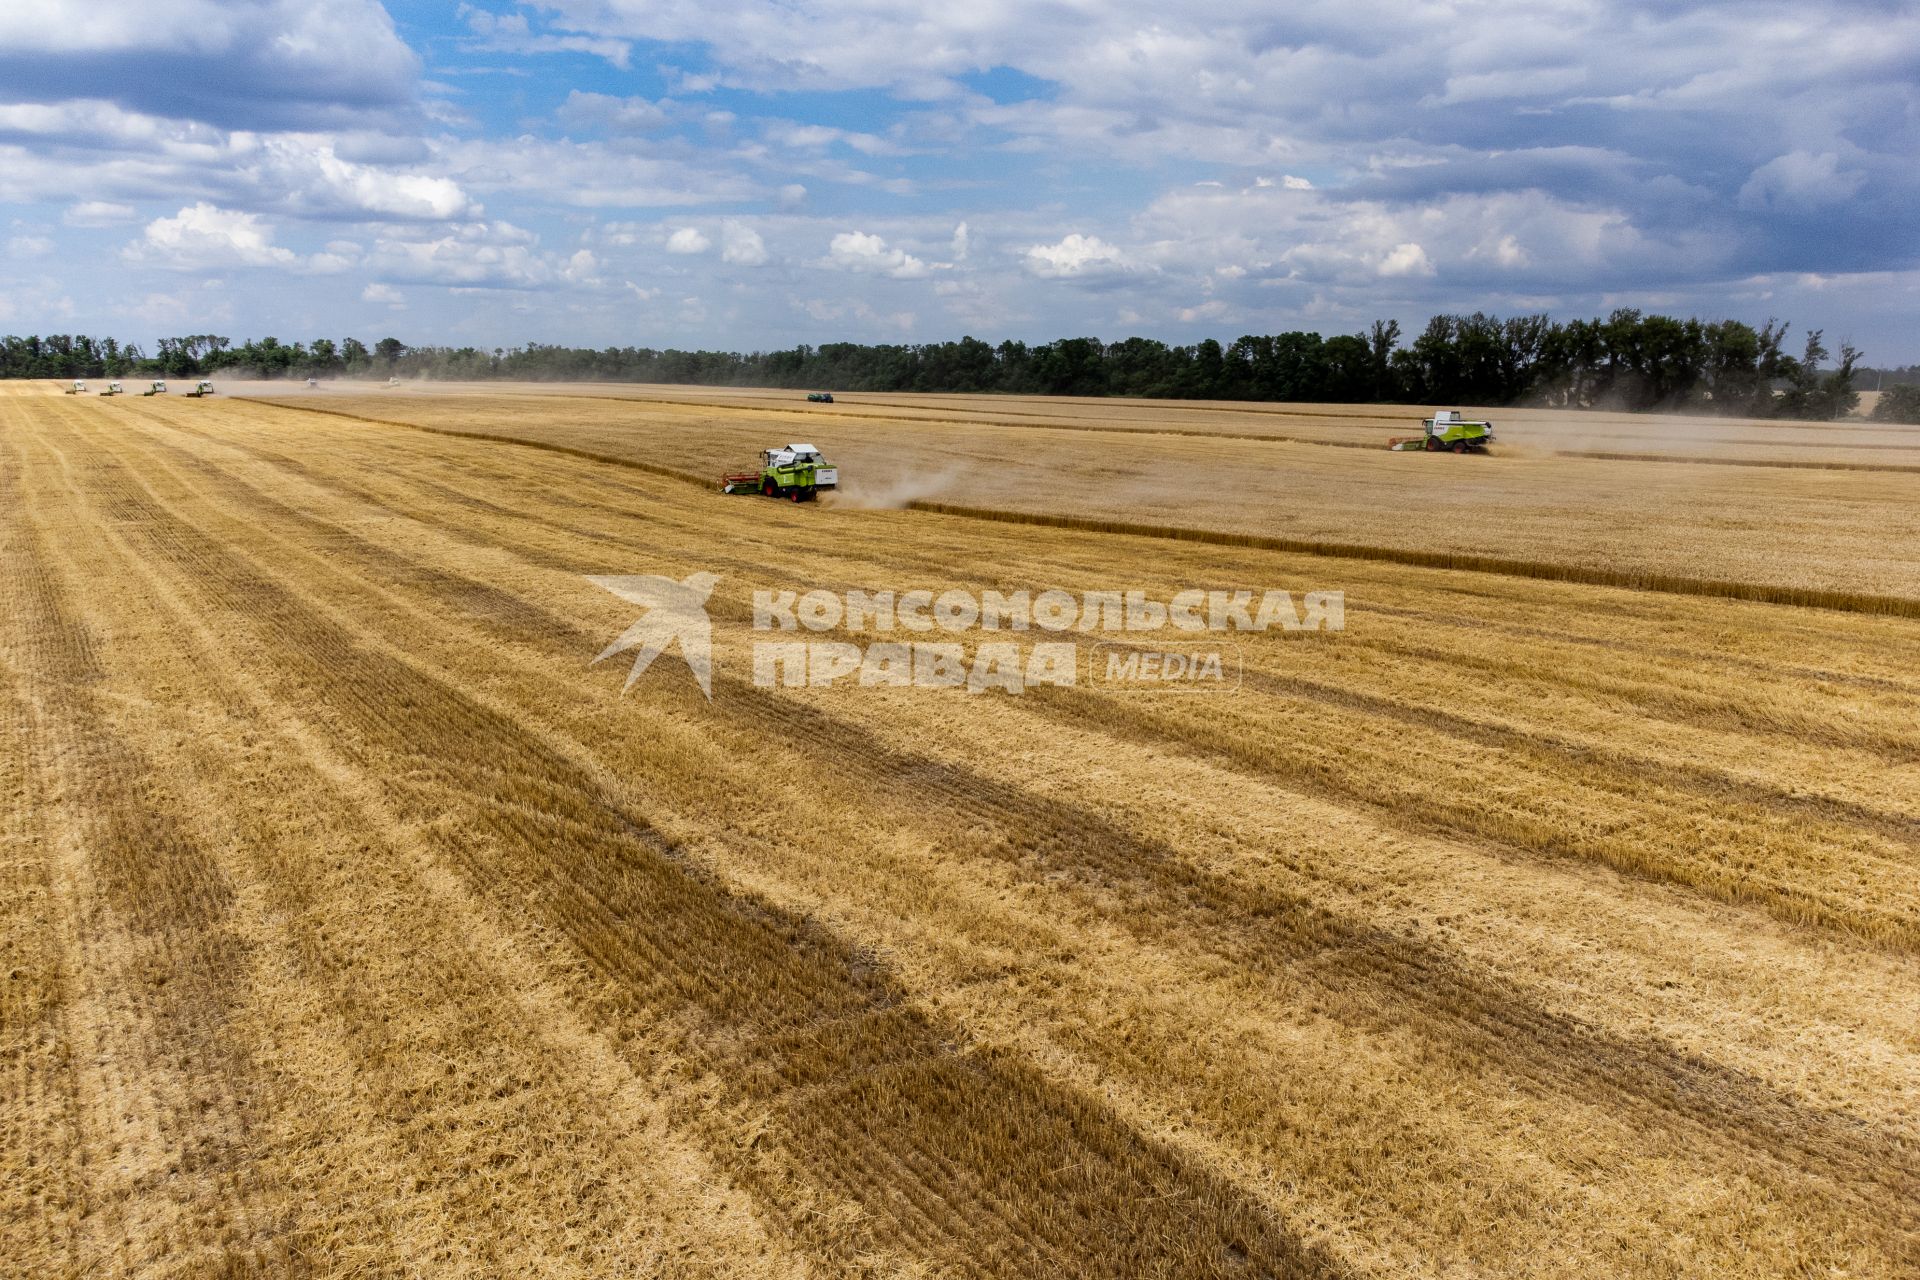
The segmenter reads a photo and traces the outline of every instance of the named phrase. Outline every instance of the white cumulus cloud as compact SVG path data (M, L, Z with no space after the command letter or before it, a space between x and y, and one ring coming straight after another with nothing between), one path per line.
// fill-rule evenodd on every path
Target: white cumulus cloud
M902 250L888 245L883 237L862 232L844 232L835 235L830 242L827 265L838 269L862 273L882 275L897 279L915 279L925 277L929 272L928 263Z
M1404 242L1394 246L1381 261L1377 269L1382 277L1429 276L1435 274L1435 269L1421 245L1413 242Z
M155 219L147 225L142 238L127 247L123 254L131 261L154 263L181 269L208 269L236 265L293 268L300 266L299 254L273 243L273 229L252 213L223 209L202 201L179 211L175 216Z
M694 255L704 253L711 245L711 239L697 228L691 227L682 227L669 234L666 243L666 249L671 253L682 255Z
M1127 268L1126 255L1117 247L1095 236L1071 233L1055 244L1030 246L1024 253L1027 270L1043 278L1066 278L1113 273Z
M721 225L722 260L731 264L746 266L758 266L765 263L769 256L763 240L757 231L735 220L729 220Z

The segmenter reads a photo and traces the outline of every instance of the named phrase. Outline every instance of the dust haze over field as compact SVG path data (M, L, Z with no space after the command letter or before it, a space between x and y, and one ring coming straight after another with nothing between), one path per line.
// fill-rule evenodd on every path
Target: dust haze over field
M786 394L608 387L221 387L215 399L64 397L41 385L0 394L0 1000L0 1256L24 1274L940 1276L1911 1276L1920 1265L1920 778L1920 479L1914 430L1514 412L1492 457L1386 453L1414 415L1387 407L1178 405L889 396L812 408ZM1245 633L1238 692L1190 699L1085 684L979 696L955 689L761 686L752 679L754 589L1181 590L1244 587L1345 593L1345 630ZM713 572L711 700L669 651L622 696L625 662L589 663L637 613L589 575L686 576ZM817 441L848 483L833 503L720 496L711 481L786 440Z

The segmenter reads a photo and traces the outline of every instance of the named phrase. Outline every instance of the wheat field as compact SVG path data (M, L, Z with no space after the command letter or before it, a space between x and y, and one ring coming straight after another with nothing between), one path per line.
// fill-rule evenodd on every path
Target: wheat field
M1831 464L1905 455L1913 434L1724 423L1725 439L1588 450L1717 458L1566 457L1581 441L1660 432L1661 421L1517 415L1505 455L1434 458L1315 444L1405 433L1385 412L921 398L815 410L767 395L544 387L99 400L17 385L0 402L0 1258L19 1275L1222 1277L1910 1276L1920 1270L1920 569L1920 474ZM752 590L899 587L943 590L1270 587L1344 592L1345 630L1246 633L1237 693L1184 699L1087 684L979 697L960 690L765 687L752 681ZM626 661L592 662L637 612L587 576L714 572L712 699L670 652L625 692ZM722 497L700 481L789 438L817 440L844 469L849 491L816 506Z
M275 402L384 422L526 441L704 481L754 460L759 449L795 438L816 443L848 471L848 500L873 507L923 504L1270 542L1277 549L1397 553L1613 585L1703 587L1785 602L1843 604L1920 614L1920 428L1868 424L1762 423L1541 411L1491 411L1499 441L1494 456L1438 457L1387 451L1388 439L1418 432L1422 410L1374 406L1235 406L990 397L844 397L834 406L809 406L790 393L573 386L488 394L468 384L275 395ZM1826 444L1872 435L1877 453ZM1584 453L1557 447L1575 435L1597 447Z

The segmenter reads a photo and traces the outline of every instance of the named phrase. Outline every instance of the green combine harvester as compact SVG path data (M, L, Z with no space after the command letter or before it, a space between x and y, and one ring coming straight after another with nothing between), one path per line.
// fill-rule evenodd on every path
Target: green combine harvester
M146 391L141 393L143 397L147 397L167 394L167 387L164 380L155 380L150 384L150 388Z
M787 445L762 451L763 464L760 471L729 473L721 477L722 492L729 494L759 494L770 497L784 497L796 503L815 500L820 490L837 488L837 468L827 463L818 448L808 443L792 443Z
M1389 448L1395 451L1448 451L1459 454L1470 452L1484 452L1494 439L1491 421L1464 419L1458 410L1439 411L1431 418L1423 420L1424 435L1390 439Z
M122 384L117 381L111 381L107 389L101 391L97 394L104 397L116 396L123 394Z
M829 404L834 403L834 398L831 392L814 392L807 395L808 402L815 403L825 403Z
M200 380L193 391L186 393L187 398L198 398L215 395L213 382L206 380Z

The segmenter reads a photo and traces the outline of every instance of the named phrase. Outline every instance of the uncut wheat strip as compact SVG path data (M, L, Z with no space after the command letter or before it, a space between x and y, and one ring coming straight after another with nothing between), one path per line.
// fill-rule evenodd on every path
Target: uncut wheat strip
M1115 1244L1125 1244L1124 1238L1114 1238L1114 1240L1098 1240L1098 1238L1087 1238L1087 1244L1092 1245L1096 1244L1104 1246ZM1199 1180L1196 1183L1196 1188L1203 1188L1208 1185L1208 1181L1201 1171L1193 1171L1186 1176L1193 1176ZM1011 1201L1002 1201L1010 1211L1018 1211L1018 1205L1014 1205ZM576 869L580 869L580 871L589 871L588 865L580 864L576 864ZM1148 1213L1148 1217L1152 1217L1153 1213L1163 1213L1158 1209L1154 1209L1152 1213ZM1272 1246L1268 1244L1260 1245L1265 1249ZM1158 1236L1152 1236L1151 1240L1158 1240ZM1091 1131L1097 1134L1101 1131L1097 1129ZM1051 1230L1060 1230L1060 1226L1057 1226ZM1151 1247L1161 1247L1157 1243ZM1135 1157L1127 1157L1127 1159L1135 1159ZM256 592L260 587L255 587Z
M363 1050L347 1073L375 1096L361 1107L361 1129L330 1173L343 1183L321 1202L332 1202L381 1166L362 1167L394 1121L382 1114L379 1081L392 1080L384 1107L409 1111L403 1080L424 1075L405 1061L410 1054L431 1079L442 1060L462 1063L478 1091L493 1087L487 1077L547 1077L552 1097L503 1126L499 1116L481 1121L518 1159L553 1150L553 1133L530 1127L590 1117L618 1128L565 1135L569 1177L533 1179L552 1182L551 1203L512 1205L527 1194L460 1207L442 1189L425 1197L402 1197L412 1211L390 1229L423 1264L450 1247L435 1223L467 1221L469 1232L491 1236L507 1273L525 1274L557 1263L568 1254L632 1258L650 1249L695 1253L704 1274L791 1274L748 1218L716 1208L726 1189L684 1143L676 1148L636 1082L615 1069L605 1047L556 1015L552 993L496 929L485 928L440 872L394 877L412 846L399 824L389 821L391 843L373 862L343 869L334 851L381 835L341 823L363 811L366 787L342 792L354 779L339 761L321 757L310 766L319 788L276 760L271 779L235 779L213 810L246 814L256 855L275 880L276 909L292 920L312 922L296 929L299 960L286 965L306 982L330 974L330 1013L346 1046L390 1040L370 1056ZM186 609L176 591L154 628L164 635L194 634L193 649L154 674L165 685L214 670L241 684L251 713L245 732L274 734L295 747L291 760L313 759L314 741L293 742L282 711L231 662L232 633L215 631L209 618ZM580 1180L590 1178L604 1189L656 1188L667 1202L650 1221L630 1201L596 1223L573 1226L559 1241L536 1226L579 1218ZM433 1036L392 1037L385 1028L421 1022L421 1009L445 1009L457 996L471 1004L492 1000L493 1011L464 1019L460 1039L436 1049ZM434 1184L432 1145L409 1159L388 1149L384 1166ZM620 1152L624 1166L595 1175L583 1158L590 1149L607 1161L609 1144ZM159 581L153 563L130 558L131 581ZM393 998L364 1000L372 974L392 985ZM249 813L248 796L273 798L274 815ZM407 1127L428 1136L446 1127L429 1115ZM350 1252L377 1247L348 1240L330 1246ZM165 642L134 651L170 657ZM545 1046L538 1058L515 1048L521 1044ZM324 1090L334 1068L307 1084ZM474 1030L498 1026L476 1041ZM321 838L313 828L340 828ZM738 1241L732 1257L720 1247Z

